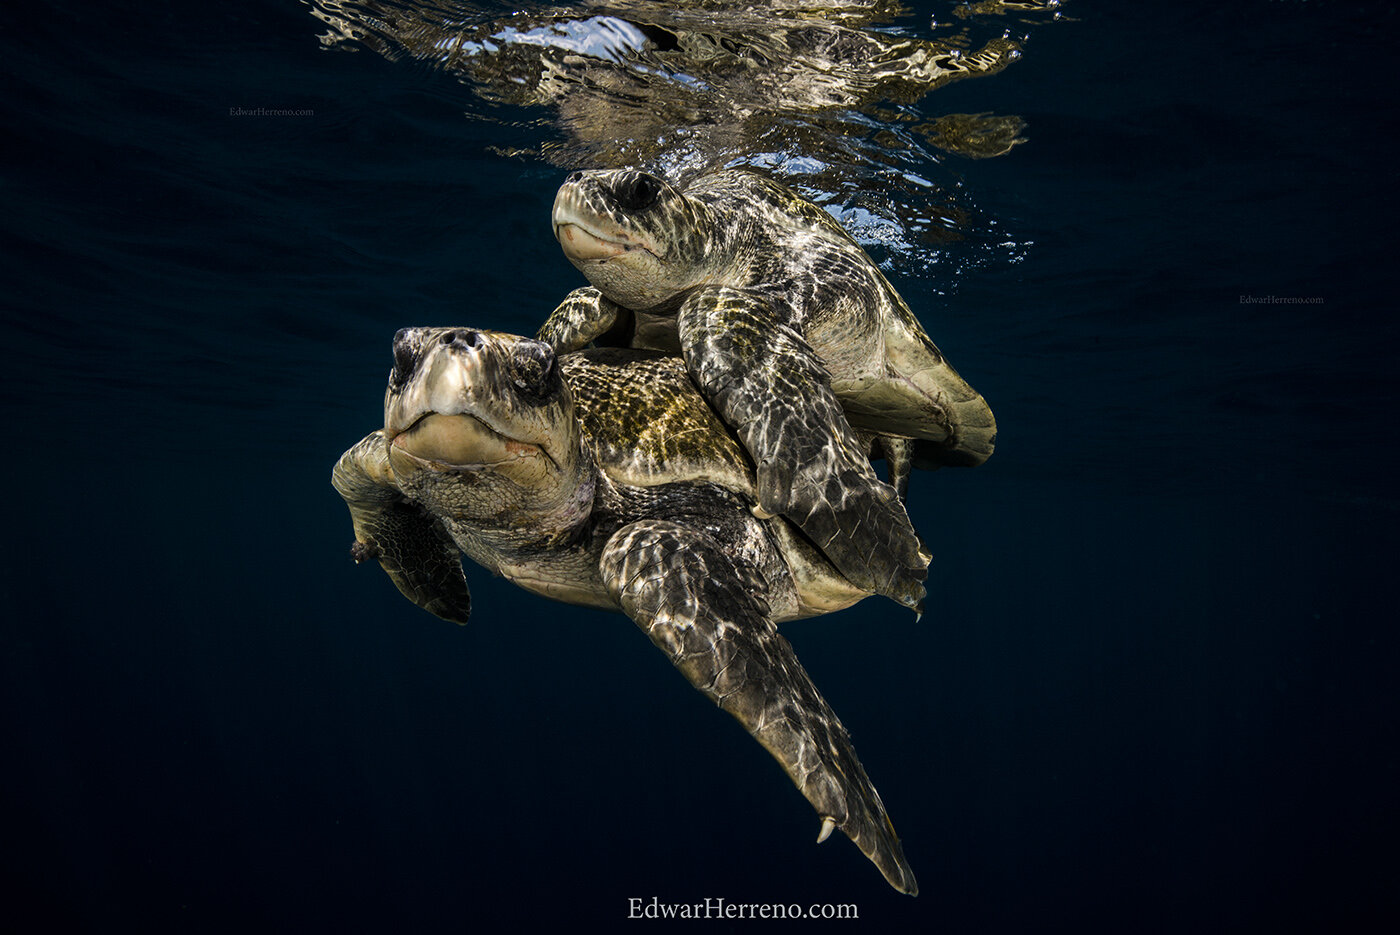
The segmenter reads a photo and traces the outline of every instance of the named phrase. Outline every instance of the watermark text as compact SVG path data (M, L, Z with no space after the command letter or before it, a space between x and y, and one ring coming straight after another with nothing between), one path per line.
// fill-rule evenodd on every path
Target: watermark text
M648 901L641 897L628 898L628 919L858 919L858 907L854 904L838 904L822 903L809 905L772 903L732 903L721 897L710 897L695 903L664 903L654 896Z
M1269 295L1265 296L1239 295L1239 304L1325 304L1325 297L1281 296Z
M298 108L266 108L262 107L248 108L233 106L229 108L229 116L234 117L313 117L315 113L314 109Z

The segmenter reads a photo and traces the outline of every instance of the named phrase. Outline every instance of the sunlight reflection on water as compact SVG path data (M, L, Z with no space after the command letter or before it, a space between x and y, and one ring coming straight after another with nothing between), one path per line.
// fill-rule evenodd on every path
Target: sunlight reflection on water
M1059 3L982 3L952 7L949 25L884 2L788 2L761 7L711 1L687 10L644 0L589 5L585 10L537 4L507 10L483 4L346 0L314 0L311 12L329 27L321 39L329 49L371 49L392 60L411 59L456 75L474 90L468 114L490 121L501 104L545 110L551 117L538 126L537 136L496 151L513 159L546 162L562 168L637 166L680 180L720 166L754 166L783 179L841 220L891 270L956 278L971 268L1014 261L1028 245L1007 241L959 184L958 158L996 158L1023 141L1024 121L1013 115L941 113L931 92L959 79L993 76L1019 60L1030 31L1057 18ZM963 244L953 264L942 254L950 243Z

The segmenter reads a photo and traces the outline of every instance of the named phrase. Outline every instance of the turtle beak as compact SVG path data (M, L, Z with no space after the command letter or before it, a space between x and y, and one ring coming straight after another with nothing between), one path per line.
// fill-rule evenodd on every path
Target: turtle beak
M574 263L602 262L637 251L660 257L659 247L653 240L635 228L624 230L610 214L606 205L619 202L616 194L592 175L576 172L569 177L557 193L552 210L552 222L554 234L566 256ZM660 183L653 180L652 202L660 190ZM636 211L640 203L627 202Z
M398 449L445 465L496 464L539 456L557 465L569 459L576 444L572 404L556 355L547 344L522 337L459 327L455 328L406 328L396 333L393 344L395 364L385 396L384 433Z
M385 431L391 437L401 434L429 413L454 414L471 411L473 394L469 390L473 383L485 382L477 372L485 366L482 352L487 349L488 338L479 331L464 329L419 328L403 328L395 334L393 344L394 363L385 397Z

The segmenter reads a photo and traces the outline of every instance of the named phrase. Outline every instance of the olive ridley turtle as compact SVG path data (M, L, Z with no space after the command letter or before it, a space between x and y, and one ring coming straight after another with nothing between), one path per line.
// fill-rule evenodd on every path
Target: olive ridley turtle
M371 433L339 458L332 481L351 509L357 562L374 556L406 597L440 617L465 624L471 601L458 550L529 591L569 603L619 610L630 616L696 688L733 716L776 758L822 819L819 842L839 827L898 890L912 895L918 888L889 819L841 724L777 629L778 622L846 608L871 593L840 575L821 551L782 518L759 515L760 484L742 448L695 388L678 358L653 352L602 348L557 357L549 345L525 338L464 328L413 328L396 334L383 428Z
M703 394L739 436L757 464L760 507L798 522L852 582L907 601L909 575L918 575L916 535L869 463L868 447L852 427L875 434L901 495L911 466L976 465L989 458L995 443L995 420L985 400L953 369L877 266L829 214L773 180L746 170L723 170L698 177L682 190L644 172L628 169L571 173L559 191L553 207L554 232L567 257L593 285L570 293L536 334L562 354L596 342L678 353ZM820 508L823 524L809 519Z

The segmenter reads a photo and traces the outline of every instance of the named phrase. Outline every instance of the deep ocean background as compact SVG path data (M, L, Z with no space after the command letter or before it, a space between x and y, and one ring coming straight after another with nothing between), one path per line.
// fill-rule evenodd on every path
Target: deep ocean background
M1119 4L1074 0L1005 73L935 91L940 111L1019 113L1029 141L1000 159L950 161L981 211L1023 245L1024 260L973 264L953 287L904 275L897 282L936 340L996 409L1001 447L984 468L915 476L909 508L935 554L924 621L878 601L784 629L847 727L903 838L922 895L899 897L842 837L814 847L819 821L761 749L687 686L625 617L546 603L469 566L475 619L460 630L412 608L378 571L349 562L350 522L328 476L339 453L377 425L392 332L405 324L468 324L529 333L578 278L548 234L548 209L565 169L498 153L549 130L463 118L473 92L441 70L321 49L317 23L293 0L233 4L55 4L0 14L4 424L8 425L0 687L5 914L40 931L491 931L519 924L622 924L629 900L855 903L866 927L970 932L1389 931L1399 920L1397 685L1397 306L1391 46L1400 18L1388 4L1305 2ZM307 118L230 117L230 107L314 109ZM1244 296L1322 297L1322 304L1241 303Z

